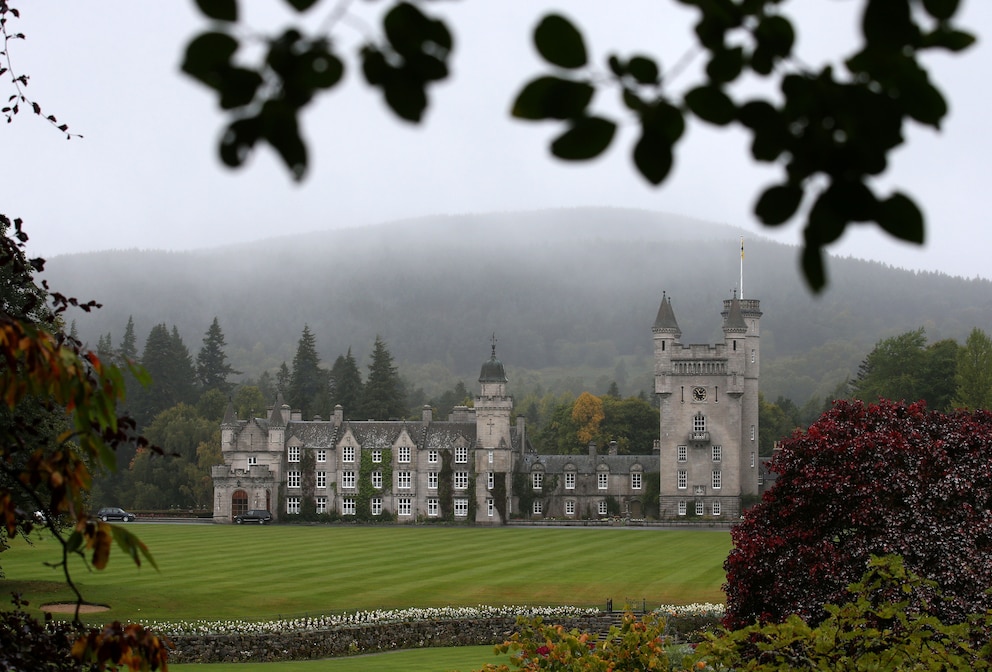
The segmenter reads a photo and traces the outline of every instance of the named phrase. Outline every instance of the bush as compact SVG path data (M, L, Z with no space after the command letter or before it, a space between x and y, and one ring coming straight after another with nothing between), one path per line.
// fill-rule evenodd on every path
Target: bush
M843 601L847 586L860 578L871 555L902 555L907 568L941 586L946 599L929 605L933 614L948 623L963 622L969 614L986 612L992 604L992 494L992 413L983 411L946 414L927 412L923 403L906 404L883 401L877 404L839 401L805 432L786 441L771 467L780 476L760 504L748 510L732 532L734 547L726 562L727 628L740 628L755 622L782 622L792 613L814 626L828 616L823 605Z

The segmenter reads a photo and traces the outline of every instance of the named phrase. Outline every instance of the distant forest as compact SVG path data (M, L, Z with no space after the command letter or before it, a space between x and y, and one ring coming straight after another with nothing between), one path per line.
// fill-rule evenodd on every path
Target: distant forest
M106 334L117 347L130 317L140 345L156 324L175 326L193 352L215 316L224 332L230 365L246 379L276 373L283 362L291 363L304 325L309 327L325 367L350 349L363 369L378 334L387 344L407 385L436 396L462 380L473 394L481 363L487 359L493 332L516 398L532 393L604 394L613 382L624 396L651 391L651 328L664 290L670 297L686 343L709 343L720 339L722 300L731 297L739 282L739 228L636 210L583 208L535 212L437 217L278 238L277 222L270 240L182 252L119 250L49 258L43 278L62 293L103 303L101 311L74 316L76 333L93 348ZM868 261L832 258L827 266L831 285L822 297L810 297L797 269L797 248L748 236L745 263L745 296L762 300L762 391L765 399L788 398L800 406L812 398L825 398L856 373L860 362L880 339L923 327L928 338L964 340L974 326L992 333L992 282L907 271Z

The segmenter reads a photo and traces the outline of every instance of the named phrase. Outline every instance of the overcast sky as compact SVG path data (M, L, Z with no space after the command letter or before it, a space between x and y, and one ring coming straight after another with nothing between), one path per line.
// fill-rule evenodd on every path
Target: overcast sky
M768 236L750 213L761 187L778 179L778 171L749 162L745 135L693 125L679 152L674 176L657 189L635 175L629 157L634 128L628 125L604 159L571 166L549 159L547 145L557 126L510 121L507 110L521 83L542 71L530 41L531 30L543 12L558 7L585 28L597 64L610 52L655 54L668 69L689 50L694 13L675 2L543 2L516 0L427 3L426 10L445 14L455 31L454 77L432 90L426 122L416 127L395 120L353 67L346 74L346 82L305 115L304 132L312 153L310 175L297 185L267 147L237 172L221 167L215 150L222 123L213 93L177 71L187 40L207 25L195 12L193 1L109 0L99 3L20 0L21 19L10 23L28 39L9 45L14 69L30 76L29 95L85 138L69 141L35 116L22 112L12 124L0 124L5 169L0 186L2 213L25 219L32 254L49 255L115 248L192 249L328 228L360 226L421 215L607 205L674 213L737 226ZM915 127L881 183L883 194L896 187L914 195L928 217L926 247L901 245L862 226L848 232L834 253L880 260L897 266L992 278L988 206L992 160L989 74L992 70L992 1L965 0L963 24L979 34L981 42L964 56L932 56L927 61L952 106L941 133ZM786 2L786 7L801 14L799 53L809 64L856 43L856 11L861 1ZM251 0L250 23L267 30L285 20L279 0ZM374 21L338 25L334 35L350 56ZM801 229L795 222L775 237L785 242L799 242ZM389 4L357 2L351 5L358 18ZM308 18L315 25L332 7L326 0ZM673 83L679 89L692 85L692 67ZM602 109L615 109L613 92L601 92Z

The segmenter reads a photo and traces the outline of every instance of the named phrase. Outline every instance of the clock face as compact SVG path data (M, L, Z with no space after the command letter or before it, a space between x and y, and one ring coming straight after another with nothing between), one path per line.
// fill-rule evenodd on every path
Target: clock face
M707 396L706 387L694 387L692 393L694 401L705 401Z

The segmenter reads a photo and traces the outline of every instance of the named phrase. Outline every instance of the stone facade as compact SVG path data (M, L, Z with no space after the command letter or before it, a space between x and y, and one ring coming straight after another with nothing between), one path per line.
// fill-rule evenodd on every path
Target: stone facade
M496 356L494 340L490 359L482 365L474 408L459 407L445 420L435 420L430 407L424 407L420 421L356 421L344 418L344 409L336 406L330 419L304 419L279 399L265 417L239 420L230 405L221 426L224 464L213 467L215 522L231 522L237 513L250 509L269 509L276 520L308 510L366 519L387 518L404 524L433 519L499 525L514 517L586 520L607 517L681 519L693 516L729 521L739 517L743 499L758 495L758 443L759 301L734 299L724 301L724 342L713 345L682 345L670 299L664 297L653 327L655 386L660 405L660 440L637 455L598 454L594 445L581 455L538 455L528 441L523 417L512 418L513 403L503 365ZM647 510L648 479L660 478L660 511Z

